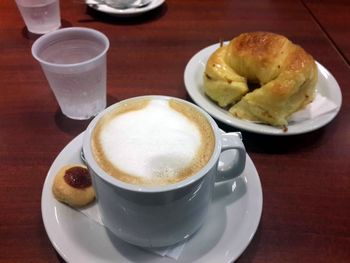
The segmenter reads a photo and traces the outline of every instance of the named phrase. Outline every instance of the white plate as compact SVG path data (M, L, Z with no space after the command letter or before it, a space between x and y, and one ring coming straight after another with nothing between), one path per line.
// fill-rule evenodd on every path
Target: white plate
M326 97L335 103L338 107L338 109L313 119L287 125L289 130L285 133L282 129L267 125L250 122L233 117L228 111L221 108L207 97L204 93L203 82L203 74L209 57L219 46L219 44L215 44L203 49L193 56L188 63L185 69L184 80L187 91L195 103L204 109L215 118L231 126L244 130L261 134L278 135L289 135L305 133L315 130L329 123L338 113L342 102L342 95L338 83L329 71L317 61L318 73L318 81L316 89L322 96Z
M107 13L114 16L127 17L139 15L152 10L158 7L166 1L164 0L154 0L148 5L144 7L140 8L139 8L117 9L106 5L101 5L99 6L95 5L99 2L95 0L85 0L85 3L90 7L98 11L102 12Z
M230 262L238 258L248 245L252 239L259 223L262 210L262 190L259 177L252 160L247 155L247 164L244 173L234 181L218 184L215 189L214 199L205 222L201 229L188 241L180 257L177 261L169 258L156 255L134 246L128 244L107 233L106 229L88 218L81 213L62 204L54 198L51 189L55 175L63 165L71 163L81 163L79 157L83 137L81 133L64 148L54 161L47 175L43 188L41 204L43 221L47 233L53 245L60 255L68 262L100 263L131 262L150 262L154 263L161 262Z

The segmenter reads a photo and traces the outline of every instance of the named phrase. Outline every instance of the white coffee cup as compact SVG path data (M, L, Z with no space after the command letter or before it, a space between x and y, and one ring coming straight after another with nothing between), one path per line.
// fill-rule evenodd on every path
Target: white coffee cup
M116 8L127 8L132 6L137 0L104 0L105 3L110 6Z
M161 96L145 96L128 99L115 104L106 109L93 119L89 125L84 135L83 146L83 151L88 168L92 177L93 185L96 192L97 200L103 223L110 231L123 240L132 244L144 247L159 247L172 245L188 238L200 228L204 220L211 202L215 181L229 180L240 175L245 167L246 152L239 133L223 133L212 118L205 112L194 104L173 97ZM214 147L209 161L196 173L178 182L162 185L154 185L150 186L127 183L112 176L105 172L95 159L92 147L92 140L95 127L104 116L124 105L145 99L152 100L176 101L192 108L207 120L212 130L214 141ZM228 150L233 153L231 163L219 165L223 167L228 167L228 171L218 171L218 164L221 153Z

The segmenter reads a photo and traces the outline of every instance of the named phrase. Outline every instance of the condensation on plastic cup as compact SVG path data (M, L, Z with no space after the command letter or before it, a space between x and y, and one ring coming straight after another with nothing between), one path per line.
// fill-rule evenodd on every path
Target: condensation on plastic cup
M32 47L32 55L40 64L62 111L63 114L72 119L88 119L96 115L106 107L106 77L107 79L106 56L109 45L109 40L105 35L98 31L89 28L73 27L58 30L44 35L35 41Z
M53 31L57 29L61 26L60 13L59 0L16 0L16 4L27 27L28 31L37 34L44 34Z

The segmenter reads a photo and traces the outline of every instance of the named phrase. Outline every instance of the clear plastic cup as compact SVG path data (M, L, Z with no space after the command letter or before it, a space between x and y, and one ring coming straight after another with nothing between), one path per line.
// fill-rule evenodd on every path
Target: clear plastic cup
M44 34L51 31L58 29L61 25L60 15L59 0L16 0L16 3L29 32L37 34Z
M75 27L58 30L44 35L37 39L32 46L32 55L40 64L64 115L72 119L88 119L96 115L106 107L106 54L109 47L109 40L105 35L98 31L92 29Z

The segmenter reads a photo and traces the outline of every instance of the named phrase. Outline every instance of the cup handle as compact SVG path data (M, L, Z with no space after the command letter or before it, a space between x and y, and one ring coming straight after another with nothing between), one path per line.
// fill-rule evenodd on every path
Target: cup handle
M240 132L234 132L230 133L222 133L222 146L221 153L218 165L218 170L215 181L220 182L232 179L240 175L243 171L245 167L246 161L246 152L245 147L242 141L242 136Z

